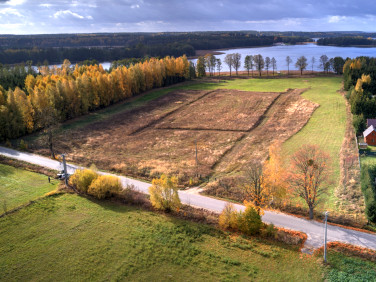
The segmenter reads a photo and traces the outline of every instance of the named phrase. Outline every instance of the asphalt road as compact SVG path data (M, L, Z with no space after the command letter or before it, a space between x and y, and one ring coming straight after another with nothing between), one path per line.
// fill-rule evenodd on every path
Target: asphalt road
M323 245L324 235L324 224L313 220L308 220L277 212L271 211L266 211L261 220L267 223L272 223L277 226L293 230L301 231L307 234L308 238L306 244L306 248L317 248ZM328 225L328 242L333 241L338 241L369 248L376 250L376 235L330 225ZM16 159L48 168L58 170L62 170L62 164L58 161L53 160L38 155L21 152L3 147L0 147L0 154L10 158ZM185 191L179 191L179 195L182 203L220 213L227 202L205 196L189 193ZM144 193L148 193L149 183L121 176L122 185L134 185L136 189ZM79 167L74 165L68 164L68 173L72 173ZM236 204L235 207L239 210L244 210L245 206Z

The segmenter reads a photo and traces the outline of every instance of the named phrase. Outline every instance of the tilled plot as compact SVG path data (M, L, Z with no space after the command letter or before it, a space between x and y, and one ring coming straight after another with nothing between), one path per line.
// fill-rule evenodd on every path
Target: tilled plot
M234 90L224 90L217 90L194 102L187 107L183 107L167 117L157 124L157 128L205 130L215 130L244 131L250 130L273 102L278 97L279 93L257 92L250 92Z

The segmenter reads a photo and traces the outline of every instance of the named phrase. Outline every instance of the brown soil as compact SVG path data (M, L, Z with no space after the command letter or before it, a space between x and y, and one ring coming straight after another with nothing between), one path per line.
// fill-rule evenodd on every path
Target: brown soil
M199 91L191 90L178 90L152 101L141 107L120 113L106 120L94 123L79 129L67 131L56 138L56 151L65 152L69 161L87 166L94 164L100 169L110 170L133 176L150 179L162 173L177 174L183 184L187 184L190 178L194 178L197 173L201 176L219 175L240 170L251 158L266 159L269 145L276 139L284 141L303 127L317 106L301 97L302 90L293 90L283 93L261 93L232 90ZM47 149L37 143L32 146L34 151L48 155ZM196 140L198 153L198 166L195 159Z

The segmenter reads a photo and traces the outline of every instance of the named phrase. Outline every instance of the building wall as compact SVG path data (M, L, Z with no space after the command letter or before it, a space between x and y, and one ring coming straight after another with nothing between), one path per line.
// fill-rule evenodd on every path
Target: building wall
M376 132L374 131L366 137L364 138L366 143L369 145L374 146L376 146Z

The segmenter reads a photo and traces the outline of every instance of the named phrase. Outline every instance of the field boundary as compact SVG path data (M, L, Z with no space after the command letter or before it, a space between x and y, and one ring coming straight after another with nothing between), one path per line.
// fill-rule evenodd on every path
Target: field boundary
M196 99L193 100L184 104L180 107L169 112L155 120L154 120L143 126L135 130L128 135L130 136L134 135L146 129L155 125L167 117L190 105L195 102L199 100L216 91L218 90L216 88L215 90L211 90L205 93Z

